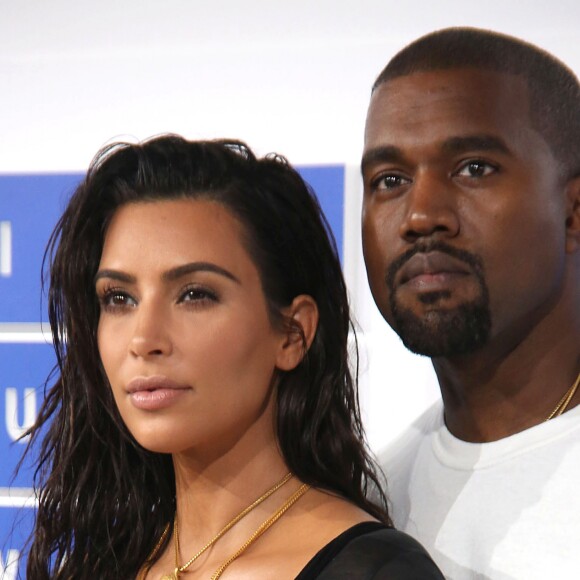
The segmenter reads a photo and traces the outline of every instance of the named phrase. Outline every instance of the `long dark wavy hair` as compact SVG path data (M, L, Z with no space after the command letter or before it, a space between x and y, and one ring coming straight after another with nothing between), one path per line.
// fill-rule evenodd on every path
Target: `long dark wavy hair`
M31 446L40 445L34 482L39 504L28 556L27 579L115 579L134 578L175 513L175 481L171 456L146 451L133 439L120 418L100 359L96 337L99 309L94 283L107 227L115 211L124 204L178 198L211 200L222 204L245 225L246 248L258 268L272 321L282 323L280 310L300 294L312 295L319 308L319 322L314 341L298 367L277 377L276 426L280 449L290 470L302 481L344 497L383 522L390 523L379 474L365 446L356 389L349 365L349 332L354 332L335 241L314 194L285 159L275 154L259 159L240 141L188 141L172 134L137 144L116 143L101 150L91 164L86 177L74 193L49 242L44 262L50 267L49 314L57 360L58 379L47 392L35 425L31 429ZM374 500L367 498L372 487Z

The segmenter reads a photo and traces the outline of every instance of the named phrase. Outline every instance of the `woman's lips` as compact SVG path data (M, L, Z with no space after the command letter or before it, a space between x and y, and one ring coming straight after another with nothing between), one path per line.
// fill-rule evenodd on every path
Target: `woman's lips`
M177 382L163 376L157 376L145 377L141 376L133 379L128 383L125 389L129 396L133 405L139 409L152 411L162 409L171 406L178 399L185 395L192 387Z

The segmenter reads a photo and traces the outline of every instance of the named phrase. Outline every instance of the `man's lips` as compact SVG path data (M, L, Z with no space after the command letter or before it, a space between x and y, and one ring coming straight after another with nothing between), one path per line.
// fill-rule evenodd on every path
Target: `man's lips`
M462 277L470 273L468 265L464 262L445 253L440 251L434 251L426 253L418 253L412 256L400 269L398 273L397 285L401 286L405 284L409 284L427 289L432 289L431 286L439 286L458 276Z

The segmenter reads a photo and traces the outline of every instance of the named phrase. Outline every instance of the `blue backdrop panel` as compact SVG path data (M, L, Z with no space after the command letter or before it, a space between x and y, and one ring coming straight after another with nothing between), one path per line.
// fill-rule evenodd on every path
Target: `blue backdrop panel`
M343 165L330 165L328 166L320 166L302 167L298 168L300 173L304 180L308 182L315 192L336 240L337 246L341 260L343 255L343 239L344 184L344 173L345 169Z
M12 272L10 276L0 275L0 322L39 322L41 315L40 287L42 258L48 238L62 211L65 202L82 176L77 174L56 174L54 175L0 175L0 222L6 222L10 224L12 242ZM41 318L46 320L44 303Z

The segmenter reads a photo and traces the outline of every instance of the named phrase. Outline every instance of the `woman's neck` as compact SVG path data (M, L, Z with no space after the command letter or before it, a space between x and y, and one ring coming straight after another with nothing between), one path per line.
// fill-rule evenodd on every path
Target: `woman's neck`
M176 483L176 501L178 521L182 524L180 533L183 537L183 546L188 542L192 544L204 543L215 534L237 514L279 481L289 472L274 437L269 441L264 441L259 445L240 440L231 448L208 461L193 452L174 455L173 459ZM267 500L265 507L270 505Z

